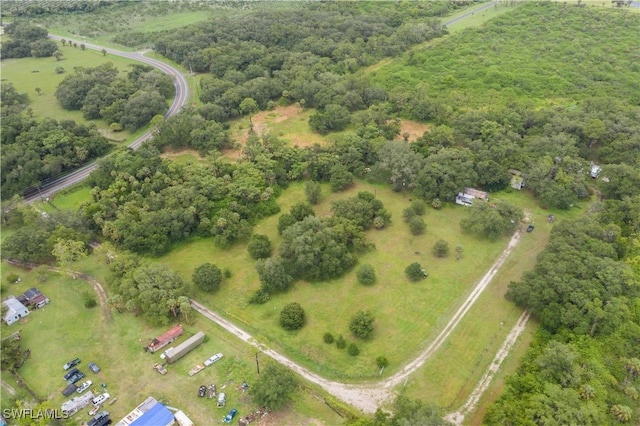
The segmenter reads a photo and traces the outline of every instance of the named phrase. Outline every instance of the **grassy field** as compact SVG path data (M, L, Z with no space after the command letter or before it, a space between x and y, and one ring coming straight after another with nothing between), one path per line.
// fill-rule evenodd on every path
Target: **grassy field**
M88 283L51 273L45 283L36 282L34 274L2 264L2 278L13 271L23 277L23 283L10 286L12 294L18 294L35 285L52 300L45 308L33 312L20 323L1 328L3 335L22 329L22 348L30 348L33 354L19 371L26 382L40 399L49 399L56 408L66 399L60 392L64 387L62 364L78 356L82 361L79 367L94 383L92 389L105 382L107 391L118 401L107 408L115 419L121 418L140 402L150 395L172 406L181 408L198 424L210 424L218 421L233 407L238 408L240 415L256 408L239 386L245 380L250 384L256 380L255 351L209 321L194 316L193 324L185 325L185 334L177 343L201 329L207 336L207 341L175 364L168 367L169 373L163 377L152 369L153 363L160 360L158 356L143 352L142 346L169 327L150 327L143 321L129 314L113 313L109 319L104 319L99 308L89 310L83 307L81 293L93 291ZM283 424L301 424L296 419L313 419L324 424L337 424L340 418L327 407L319 403L308 389L299 393L291 409L279 414ZM198 398L197 392L199 385L213 383L227 394L227 408L216 410L213 400ZM193 377L186 375L192 367L218 351L225 355L222 360ZM3 386L2 391L3 408L11 406L13 399ZM85 367L90 362L96 362L103 370L96 375ZM84 411L75 416L81 420L87 419ZM3 378L12 383L10 378L3 374ZM262 367L268 360L261 358ZM93 264L99 263L94 257Z
M80 111L70 111L62 109L54 95L57 87L66 75L73 73L75 67L94 67L104 63L111 62L119 69L122 75L126 75L126 71L130 65L137 62L111 55L103 56L100 52L87 49L73 48L68 45L64 47L60 46L60 50L64 55L59 62L52 57L48 58L32 58L4 59L0 62L3 83L11 82L19 93L27 93L31 101L29 106L33 111L34 116L52 118L58 120L74 120L80 123L87 123ZM122 141L132 136L129 132L125 131L114 134L108 131L109 123L102 120L95 120L94 123L103 131L105 136L111 139ZM54 71L58 66L65 69L64 74L58 74ZM41 88L41 94L37 94L35 87Z
M305 365L330 377L350 380L373 377L377 371L374 359L383 353L391 362L388 372L395 371L421 348L427 338L438 329L437 325L449 312L452 304L468 293L504 247L506 239L488 242L460 232L458 222L467 213L465 209L447 205L442 211L428 210L425 220L429 227L425 235L412 236L402 218L402 210L410 204L409 199L386 188L360 183L348 191L336 194L328 194L315 210L318 216L328 215L331 200L353 196L360 190L372 191L381 200L392 214L392 223L383 231L369 231L368 240L376 245L377 249L360 256L360 262L373 264L379 281L373 287L363 287L357 283L354 269L341 279L322 283L297 282L288 293L274 296L268 304L256 306L247 304L247 295L259 287L253 261L241 243L225 251L215 247L209 238L180 245L158 261L166 263L186 277L201 263L210 262L231 270L233 275L216 295L201 295L197 296L220 312L251 330L278 347L285 350ZM308 324L299 332L284 332L277 324L278 313L283 306L294 300L307 310ZM377 319L375 337L367 341L354 340L348 329L349 318L359 309L370 309ZM322 334L327 331L342 335L361 346L361 355L355 358L322 342ZM466 261L457 263L454 256L439 260L431 254L431 247L440 238L447 240L452 247L460 243L465 247ZM304 197L304 184L296 182L278 200L283 212ZM418 283L410 283L404 275L404 267L417 260L429 271L431 277ZM277 215L260 222L254 229L254 233L267 234L276 248L281 240L276 231ZM399 310L397 306L412 307Z

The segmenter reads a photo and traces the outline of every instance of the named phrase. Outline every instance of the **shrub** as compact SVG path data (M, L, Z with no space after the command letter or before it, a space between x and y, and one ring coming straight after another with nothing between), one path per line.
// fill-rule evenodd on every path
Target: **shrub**
M388 366L388 359L384 356L378 356L375 361L376 361L377 366L382 369L384 367Z
M286 305L281 312L280 317L280 325L287 330L296 330L300 328L304 325L305 319L305 313L302 307L298 303L294 302Z
M224 277L228 279L231 278L232 274L231 270L229 268L225 268L223 272Z
M414 216L409 219L409 227L413 235L419 235L425 232L425 231L427 227L422 218L422 217L418 216Z
M370 337L373 332L373 323L375 318L373 316L369 311L359 311L351 318L349 328L352 333L356 336L362 338L366 338Z
M348 347L347 352L348 350L348 354L352 356L356 356L360 353L359 349L355 343L351 343Z
M272 247L271 243L269 239L266 235L254 234L251 238L247 246L247 250L253 259L260 259L270 257L272 251Z
M85 308L89 309L93 308L97 306L97 302L95 296L92 294L88 292L83 292L82 295L83 301Z
M270 298L270 294L262 289L257 289L251 296L248 301L251 304L263 304L267 302Z
M318 204L321 191L321 186L318 182L312 181L308 181L305 186L305 192L307 201L311 204L314 205Z
M426 208L425 202L421 200L416 200L414 201L413 201L410 208L412 209L415 214L416 215L421 216L425 214Z
M17 283L20 278L17 274L13 273L11 273L7 275L7 282L12 283L10 284Z
M362 264L359 268L356 274L358 280L360 284L365 285L373 285L376 281L376 276L375 271L370 264Z
M219 289L222 279L222 272L217 266L210 263L204 263L197 267L192 274L192 281L198 288L204 291L209 292L217 291Z
M326 332L323 336L323 341L328 344L330 344L334 342L334 337L331 332Z
M386 222L384 218L379 216L376 216L374 219L373 224L376 229L380 230L384 228L386 224Z
M448 255L449 251L449 247L448 242L442 239L440 239L434 244L433 249L433 254L437 257L445 257Z
M66 71L65 70L63 67L59 66L55 68L56 75L57 74L62 74Z
M438 198L434 198L436 199L433 199L431 204L433 208L437 210L441 208L442 207L442 203L440 199Z
M418 281L428 276L427 272L422 267L419 263L415 262L405 268L405 273L411 281Z
M338 349L344 349L346 346L346 342L342 335L339 335L338 339L336 341L336 345Z
M113 132L119 132L123 130L123 128L121 124L119 123L112 123L110 126L110 130Z

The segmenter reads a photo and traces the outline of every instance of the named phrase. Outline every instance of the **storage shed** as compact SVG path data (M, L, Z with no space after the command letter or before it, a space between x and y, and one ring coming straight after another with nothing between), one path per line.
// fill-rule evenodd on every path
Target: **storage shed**
M8 326L18 321L29 314L29 310L13 296L10 297L1 303L8 309L3 319Z

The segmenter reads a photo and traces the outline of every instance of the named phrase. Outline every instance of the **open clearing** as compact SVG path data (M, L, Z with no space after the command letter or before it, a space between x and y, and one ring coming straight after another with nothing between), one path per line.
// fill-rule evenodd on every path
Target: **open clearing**
M159 356L143 352L141 347L170 327L151 327L142 320L127 313L112 312L111 320L104 320L99 308L85 309L82 304L82 292L92 292L91 285L81 279L74 280L56 273L50 273L46 282L36 282L35 274L2 263L2 279L14 271L24 280L19 284L11 285L10 292L18 294L35 285L52 300L45 308L33 312L21 322L8 327L2 326L3 335L22 329L22 347L31 349L31 357L18 372L39 398L49 399L55 409L66 399L60 392L64 386L62 364L78 356L82 361L79 367L98 388L104 382L112 396L119 398L116 403L108 407L113 419L119 419L129 412L135 405L151 395L171 406L181 408L198 424L211 424L223 417L231 406L239 409L239 415L255 409L247 394L243 394L239 386L244 379L250 384L256 380L254 351L222 329L194 314L193 324L184 325L185 333L179 342L198 331L203 330L208 338L206 342L175 364L168 367L169 372L165 377L152 370L153 363L160 361ZM340 418L331 410L307 392L301 392L290 409L280 414L284 424L295 424L300 415L322 424L337 424ZM216 410L211 399L196 397L199 385L215 383L220 391L223 387L228 396L227 410ZM222 352L225 358L192 377L186 374L193 366L217 352ZM96 362L102 370L97 376L85 367L90 362ZM3 409L12 399L7 388L2 387ZM74 416L80 420L86 420L86 410ZM261 356L261 365L268 360ZM95 257L90 261L97 262Z

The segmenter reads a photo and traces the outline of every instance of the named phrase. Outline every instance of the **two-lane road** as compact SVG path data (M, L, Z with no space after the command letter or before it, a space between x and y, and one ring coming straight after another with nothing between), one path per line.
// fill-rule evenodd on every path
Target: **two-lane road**
M105 50L107 54L124 57L130 59L147 64L158 69L173 78L175 90L175 97L170 107L164 117L169 117L176 114L186 102L188 97L188 84L183 74L177 69L164 62L144 56L144 52L125 52L110 48L106 48L88 43L84 43L85 47L94 50L100 51ZM89 175L97 166L96 161L92 163L74 171L63 177L40 187L37 193L24 198L27 203L31 203L41 198L43 199L63 189L80 182L88 177ZM128 145L134 150L140 147L143 142L152 137L152 131L149 130ZM50 35L50 39L59 40L63 37Z

